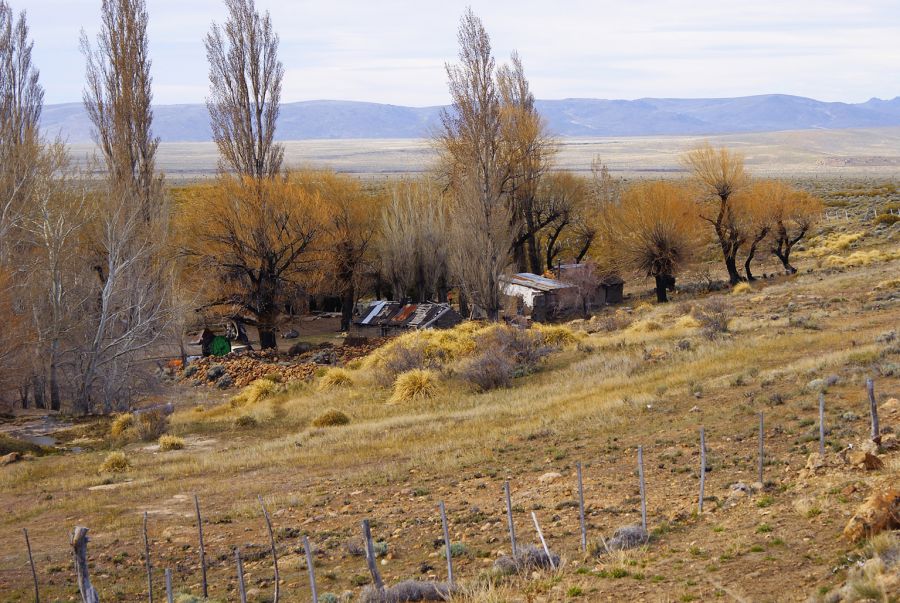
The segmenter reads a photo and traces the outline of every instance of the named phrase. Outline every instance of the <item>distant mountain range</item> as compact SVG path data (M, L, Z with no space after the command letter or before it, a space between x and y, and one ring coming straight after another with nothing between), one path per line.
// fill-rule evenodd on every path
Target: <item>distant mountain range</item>
M759 95L745 97L714 99L656 99L618 100L584 99L540 100L536 103L554 135L565 137L672 135L701 135L792 130L900 126L900 96L890 100L872 99L863 103L824 102L790 95ZM427 137L438 126L441 107L411 107L363 102L320 100L282 104L277 134L280 140L418 138ZM155 106L154 132L165 142L202 142L211 140L207 110L203 103ZM44 132L54 137L58 132L70 143L91 142L90 124L80 102L45 106L41 122Z

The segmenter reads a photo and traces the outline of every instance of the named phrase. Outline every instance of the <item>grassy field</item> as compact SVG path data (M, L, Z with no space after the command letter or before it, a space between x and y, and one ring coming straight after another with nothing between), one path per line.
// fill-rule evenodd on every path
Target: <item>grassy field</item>
M869 546L841 540L843 526L874 486L899 482L900 451L883 453L884 468L867 472L843 462L842 453L865 440L868 429L865 379L874 377L883 427L900 430L900 411L890 399L900 397L900 281L900 226L877 226L864 208L895 202L896 190L858 181L820 191L834 207L849 208L848 216L829 220L797 256L798 276L766 278L748 288L705 293L700 286L707 271L722 271L716 262L684 278L690 287L664 306L650 305L650 283L629 281L626 305L566 326L572 333L531 373L516 377L509 387L478 393L460 378L468 344L440 344L453 351L435 371L431 396L400 401L377 358L350 364L342 378L276 386L253 399L227 402L234 393L177 383L166 394L177 405L168 432L183 439L185 448L163 452L153 443L110 437L106 421L78 424L68 435L84 452L48 455L0 468L0 590L2 601L29 601L31 585L21 530L28 527L44 601L70 601L76 593L66 536L75 524L91 527L91 573L104 601L146 600L140 521L148 513L157 598L161 596L163 568L173 568L176 592L198 594L200 578L192 495L198 494L204 513L212 599L236 601L233 547L241 546L251 601L270 601L273 589L268 537L257 497L262 496L271 514L279 545L283 601L309 601L300 535L307 534L315 547L319 592L359 594L368 580L365 559L358 555L360 519L371 518L384 581L445 579L437 501L446 501L461 601L802 601L840 586ZM530 513L535 511L550 547L562 556L562 568L507 578L491 575L494 559L509 551L502 487L509 479L519 543L538 543ZM596 554L617 527L641 521L635 451L644 448L651 543L627 552ZM807 472L808 457L817 450L817 389L826 387L827 452L824 467ZM766 416L765 485L745 495L732 495L732 484L756 482L758 412ZM574 463L583 463L590 552L580 551ZM698 515L698 428L705 427L709 455L705 511ZM719 300L730 310L727 331L704 329L703 308ZM111 451L123 451L129 467L123 472L99 471ZM348 415L348 425L317 426L313 423L329 408ZM776 272L769 262L757 272Z
M615 173L632 177L667 175L680 171L679 154L705 141L738 149L746 154L748 167L756 174L784 177L811 176L835 178L859 176L896 177L900 172L900 128L873 129L813 130L709 136L681 136L578 138L561 139L556 165L560 169L588 172L594 157L600 156ZM324 140L290 141L285 143L285 163L293 167L307 166L326 167L370 177L419 173L427 169L435 156L430 141L420 139L368 140ZM207 177L215 173L218 157L214 143L162 143L159 149L158 167L174 182ZM71 147L74 155L81 160L94 149L91 145L78 144Z

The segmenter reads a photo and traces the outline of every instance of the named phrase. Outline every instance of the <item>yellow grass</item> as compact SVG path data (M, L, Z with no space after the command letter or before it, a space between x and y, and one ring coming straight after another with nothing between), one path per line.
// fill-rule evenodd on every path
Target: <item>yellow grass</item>
M118 473L126 471L131 467L131 464L124 452L118 451L110 452L99 467L100 473Z
M746 294L752 291L752 288L749 283L745 282L740 282L732 288L731 295L739 295Z
M165 452L165 451L180 450L185 447L185 442L183 438L176 436L167 434L160 437L158 442L159 450Z
M831 268L846 268L863 266L867 266L874 263L883 262L900 259L900 248L886 250L878 249L856 251L846 256L830 255L823 260L823 266Z
M131 413L118 414L110 424L110 435L115 438L121 437L128 429L134 426L134 417Z
M398 375L394 385L391 401L396 402L406 402L424 399L433 397L436 392L438 377L434 371L419 369L415 369Z
M349 370L338 367L332 367L327 370L320 379L319 385L320 389L324 390L339 387L347 387L353 385L353 379Z

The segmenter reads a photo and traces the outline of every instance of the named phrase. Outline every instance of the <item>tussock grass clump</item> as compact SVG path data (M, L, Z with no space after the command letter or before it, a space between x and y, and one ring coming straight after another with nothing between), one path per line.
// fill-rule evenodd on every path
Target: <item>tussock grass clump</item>
M234 420L234 426L237 428L247 429L256 427L258 425L258 421L254 417L250 415L245 414L238 417Z
M114 451L107 456L100 467L100 472L105 473L119 473L127 471L131 466L131 464L123 451Z
M691 329L699 328L702 326L699 320L690 314L679 317L675 324L676 328Z
M663 328L659 322L647 319L648 320L640 320L630 324L627 330L632 332L641 333L646 333L658 331Z
M399 374L395 381L391 401L396 402L404 402L430 398L436 393L438 377L434 371L422 369L415 369Z
M346 425L350 423L350 417L345 413L335 409L331 409L318 416L312 421L312 425L316 427L326 427Z
M185 447L185 442L183 438L172 435L164 435L159 438L158 444L160 451L166 452L164 451L180 450Z
M752 291L752 288L749 283L745 282L740 282L733 287L731 293L733 295L740 295L748 293Z
M129 413L117 414L110 424L110 435L114 438L118 438L123 436L127 430L134 426L135 422L134 414Z
M889 226L894 224L900 221L900 215L892 214L881 214L876 217L875 222L877 224L885 224Z
M810 240L810 245L809 249L805 251L801 251L796 254L799 257L820 257L849 249L852 245L860 240L865 236L865 232L859 232L855 233L838 233L816 237Z
M322 376L318 387L323 390L339 387L345 387L353 385L353 379L350 372L342 368L334 367L328 369Z
M230 399L229 403L233 408L247 404L255 404L264 399L272 395L277 389L277 384L275 380L268 377L255 380L248 385L238 394Z
M575 345L583 338L583 334L575 331L568 327L560 325L547 325L538 323L531 327L540 334L544 344L559 347L563 347Z

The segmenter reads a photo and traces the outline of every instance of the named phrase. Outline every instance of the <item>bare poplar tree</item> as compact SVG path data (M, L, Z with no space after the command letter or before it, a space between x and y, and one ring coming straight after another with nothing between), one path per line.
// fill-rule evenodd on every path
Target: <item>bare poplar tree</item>
M442 131L438 139L444 165L454 197L451 207L452 240L451 249L451 264L456 279L465 294L492 320L498 319L500 309L499 278L510 266L514 229L510 228L515 215L507 198L508 187L512 178L507 147L504 143L501 98L495 76L495 63L489 38L479 18L469 8L462 16L458 33L459 49L459 64L446 66L452 107L442 113Z
M222 156L222 166L244 176L258 178L275 176L280 169L283 159L283 147L273 141L280 107L280 97L284 68L278 57L279 38L273 29L269 14L260 15L253 0L224 0L230 16L222 28L214 23L205 41L209 64L210 96L207 101L214 139Z
M33 182L37 168L37 158L40 153L39 120L42 111L44 91L39 82L39 72L32 63L31 56L33 43L29 39L25 13L20 13L17 18L5 0L0 0L0 263L4 260L15 244L15 232L20 223L25 206L29 186Z
M81 46L87 62L86 87L83 96L85 107L93 125L95 138L103 157L111 180L136 199L145 220L149 221L160 211L162 179L155 171L155 158L159 140L152 132L152 94L147 29L149 19L144 0L103 0L101 11L101 27L97 39L96 49L92 49L86 35L82 31Z

